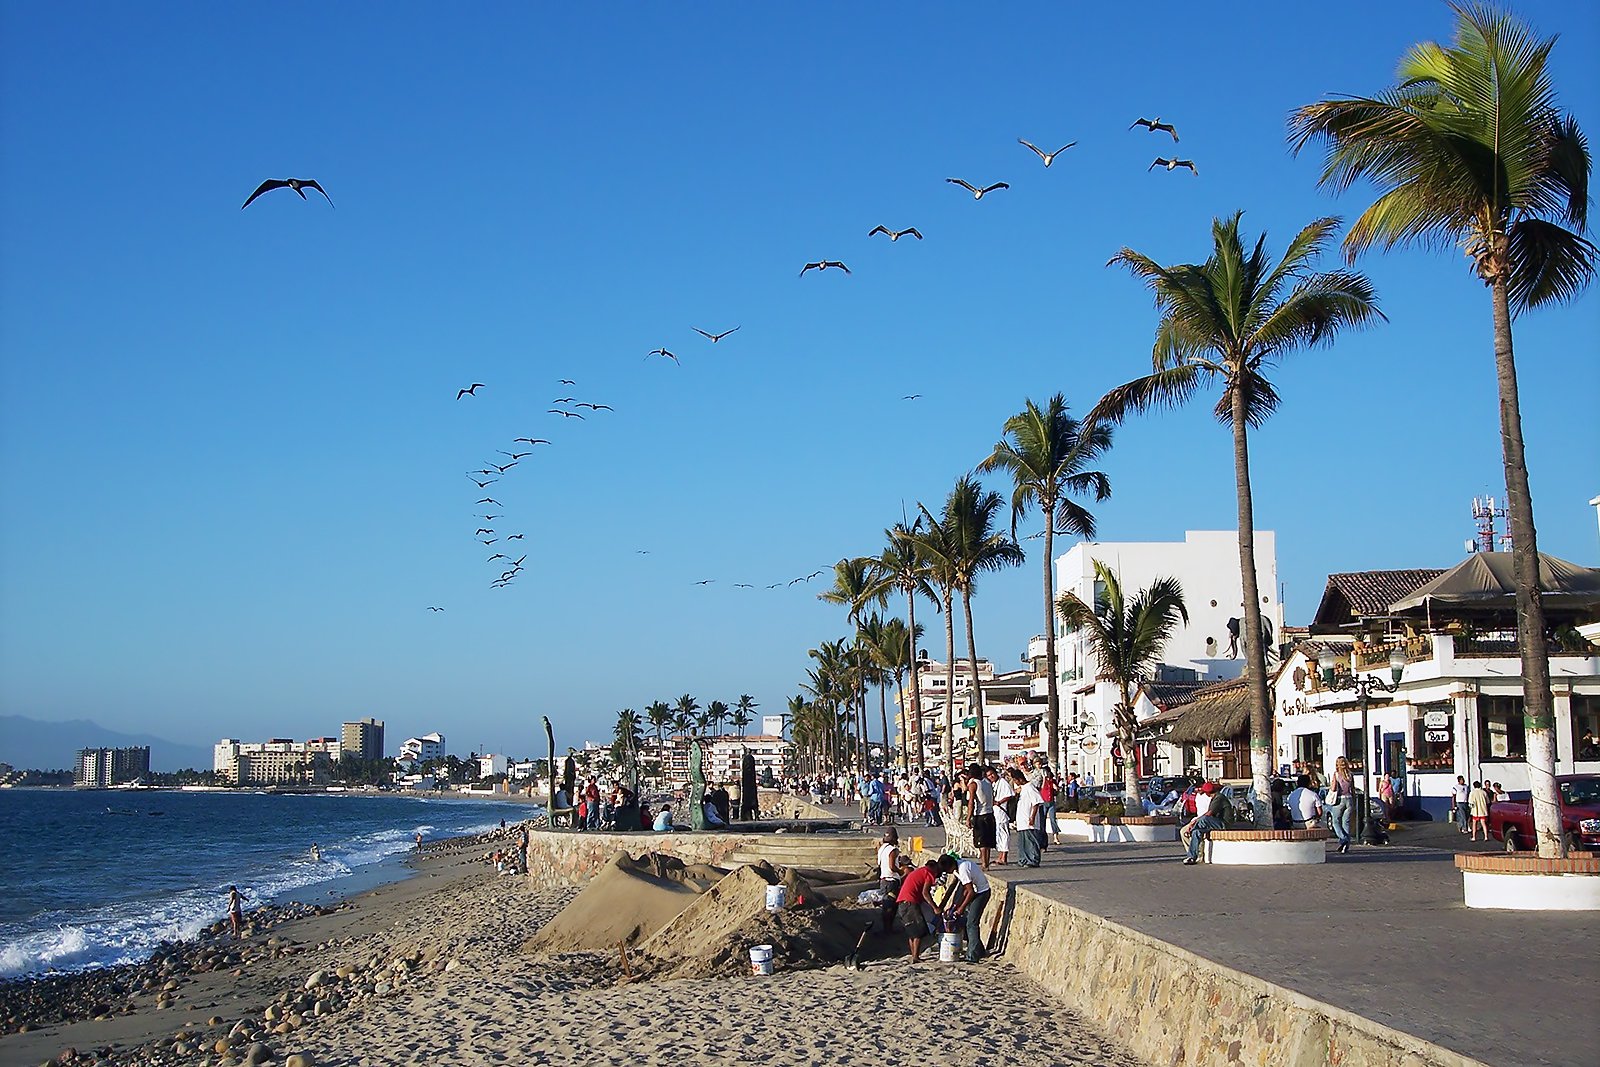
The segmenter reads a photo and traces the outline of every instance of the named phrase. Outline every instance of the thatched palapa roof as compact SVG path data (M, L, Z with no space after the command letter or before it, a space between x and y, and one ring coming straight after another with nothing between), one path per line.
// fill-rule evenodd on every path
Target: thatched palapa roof
M1233 738L1246 728L1249 718L1249 690L1241 678L1215 684L1197 693L1192 701L1183 707L1181 715L1165 738L1169 742L1180 744L1200 744L1215 739Z

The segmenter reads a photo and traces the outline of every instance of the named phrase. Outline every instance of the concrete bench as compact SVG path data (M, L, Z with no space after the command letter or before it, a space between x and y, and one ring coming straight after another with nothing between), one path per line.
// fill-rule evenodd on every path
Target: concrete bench
M1170 842L1178 840L1178 822L1174 817L1158 816L1113 816L1084 813L1058 813L1057 818L1062 834L1070 839L1094 842Z
M1455 866L1462 871L1464 902L1467 907L1515 910L1600 911L1600 856L1578 854L1562 859L1498 853L1469 853L1455 855Z
M1206 837L1203 851L1206 862L1222 865L1295 865L1324 863L1326 858L1325 842L1329 839L1329 832L1319 829L1283 830L1251 830L1214 830Z

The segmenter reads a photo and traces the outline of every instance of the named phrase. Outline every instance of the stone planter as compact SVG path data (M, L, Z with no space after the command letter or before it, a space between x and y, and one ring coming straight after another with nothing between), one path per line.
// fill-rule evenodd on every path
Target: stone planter
M1512 855L1496 853L1456 854L1455 866L1462 871L1465 904L1468 908L1553 911L1600 911L1600 856L1590 855L1571 856L1565 859L1548 859L1530 855Z
M1176 818L1158 816L1146 817L1112 816L1083 813L1058 813L1057 818L1063 835L1070 839L1091 842L1172 842L1178 840L1178 824Z
M1298 830L1215 830L1207 836L1204 851L1206 862L1222 865L1299 865L1324 863L1326 858L1325 842L1330 836L1327 831L1316 829Z

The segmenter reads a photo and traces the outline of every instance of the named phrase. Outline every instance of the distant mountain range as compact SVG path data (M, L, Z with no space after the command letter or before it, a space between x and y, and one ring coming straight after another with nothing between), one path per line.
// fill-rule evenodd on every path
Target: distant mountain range
M210 747L182 744L147 735L131 735L108 729L88 720L48 722L15 715L0 715L0 762L11 764L15 768L49 770L73 768L79 748L150 746L152 771L167 772L190 768L210 770L214 757Z

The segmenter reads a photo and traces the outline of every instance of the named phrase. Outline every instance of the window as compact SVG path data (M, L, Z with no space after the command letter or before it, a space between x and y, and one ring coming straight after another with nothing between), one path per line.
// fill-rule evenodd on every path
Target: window
M1357 727L1344 730L1344 753L1352 769L1357 772L1364 770L1364 750L1362 729Z
M1521 697L1501 696L1480 696L1478 701L1479 759L1484 762L1499 761L1522 761L1526 759L1526 734L1523 716L1523 703Z
M1573 694L1570 698L1570 713L1572 734L1575 743L1577 760L1600 761L1600 696Z
M1428 713L1443 713L1448 717L1453 708L1449 701L1416 706L1412 723L1411 753L1410 766L1416 770L1448 771L1454 769L1453 734L1449 726L1429 728L1426 724Z
M1299 735L1295 737L1295 760L1309 768L1313 767L1320 769L1325 766L1323 755L1323 734L1315 734Z

